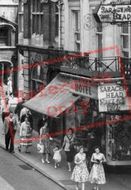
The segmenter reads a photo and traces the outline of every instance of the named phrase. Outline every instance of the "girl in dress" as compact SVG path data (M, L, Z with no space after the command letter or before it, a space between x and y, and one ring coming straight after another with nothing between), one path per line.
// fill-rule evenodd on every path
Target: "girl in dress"
M60 166L59 165L61 161L61 153L62 149L59 149L59 146L56 146L53 150L54 154L53 159L55 163L54 167L56 168Z
M71 180L76 182L77 183L76 190L80 189L79 188L79 184L82 184L82 190L86 189L85 188L85 182L87 182L89 178L89 172L87 168L86 161L86 153L85 155L83 146L81 146L78 153L75 155L75 159L74 160L75 164L76 164L72 173Z
M105 158L104 154L100 153L100 151L99 147L96 147L95 149L95 153L92 154L91 161L93 164L90 174L89 179L91 183L95 184L94 190L98 190L99 189L98 185L101 184L105 184L106 182L105 174L103 164L103 162L106 162L106 158Z

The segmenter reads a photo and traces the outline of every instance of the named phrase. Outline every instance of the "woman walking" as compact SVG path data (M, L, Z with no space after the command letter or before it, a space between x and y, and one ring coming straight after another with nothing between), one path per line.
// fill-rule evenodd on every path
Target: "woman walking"
M86 153L85 155L83 146L81 146L78 153L75 156L74 163L75 161L76 166L74 168L71 178L71 180L75 181L77 183L76 190L80 189L79 188L79 184L82 184L82 190L86 189L85 188L85 181L86 183L89 179L89 172L87 168L86 161Z
M66 159L68 166L68 171L72 172L71 171L71 163L73 162L74 158L74 154L75 154L73 149L73 145L75 137L74 132L72 128L69 128L66 135L65 134L63 145L62 146L66 154Z
M101 184L105 184L106 182L105 173L104 171L103 162L106 162L106 159L103 153L100 153L100 151L99 147L96 147L95 149L95 153L92 154L91 161L93 164L90 174L89 179L91 183L95 184L94 189L95 190L99 190L99 186L97 185Z
M32 129L29 121L27 116L26 115L25 120L21 125L20 130L20 147L19 145L18 149L21 153L21 146L24 146L26 150L25 151L26 153L30 153L28 150L29 147L32 146L32 138L31 140L32 134Z
M48 119L44 118L45 123L44 124L41 128L40 131L40 144L41 142L44 146L44 150L41 161L42 161L43 165L45 162L49 164L50 163L49 159L50 149L50 140L49 131L47 127L48 123L47 125L47 120Z

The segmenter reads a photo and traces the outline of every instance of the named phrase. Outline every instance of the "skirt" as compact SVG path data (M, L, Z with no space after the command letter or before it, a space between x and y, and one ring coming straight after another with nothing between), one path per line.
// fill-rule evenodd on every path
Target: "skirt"
M66 155L66 161L71 163L72 162L74 161L74 152L69 151L65 151Z
M43 154L50 154L51 150L50 152L50 141L48 140L43 140L42 142L44 146L44 150Z
M76 182L80 183L84 182L82 183L89 181L89 172L87 168L86 163L82 163L84 164L77 165L75 166L73 172L72 173L71 180Z
M89 181L92 183L101 184L105 184L106 182L105 174L103 165L101 164L94 164L92 167L89 178Z
M24 137L20 137L20 145L23 146L32 146L32 141L31 137L33 136L22 136Z

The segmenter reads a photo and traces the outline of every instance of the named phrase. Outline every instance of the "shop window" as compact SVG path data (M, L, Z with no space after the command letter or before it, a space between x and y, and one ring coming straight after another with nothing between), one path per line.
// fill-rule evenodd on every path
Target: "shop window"
M38 65L40 64L35 64L33 68L32 69L31 73L32 87L32 96L33 96L41 91L46 85L46 71L47 73L46 69L47 70L45 67Z
M41 0L33 0L32 3L32 33L39 34L43 34L43 3L41 3Z
M123 57L129 57L130 59L131 55L131 28L129 23L124 23L123 25L122 23L121 32L122 45L122 49Z
M107 141L107 156L108 160L113 161L126 161L131 160L131 133L130 120L124 118L128 116L127 115L119 116L120 115L110 116L108 114L108 120L116 121L114 122L116 123L111 122L114 124L107 125L107 133L106 137Z
M3 46L10 46L11 44L11 30L7 27L1 27L0 30L0 45Z

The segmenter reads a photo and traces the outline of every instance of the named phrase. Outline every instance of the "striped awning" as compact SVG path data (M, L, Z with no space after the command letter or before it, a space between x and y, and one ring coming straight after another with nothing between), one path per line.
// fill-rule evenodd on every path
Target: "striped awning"
M24 102L24 106L30 109L35 111L52 117L56 117L62 113L67 109L70 107L78 100L79 96L72 93L70 89L70 84L69 86L70 80L69 82L67 78L67 81L62 79L60 74L58 74L43 90L34 97L26 102L25 104Z

